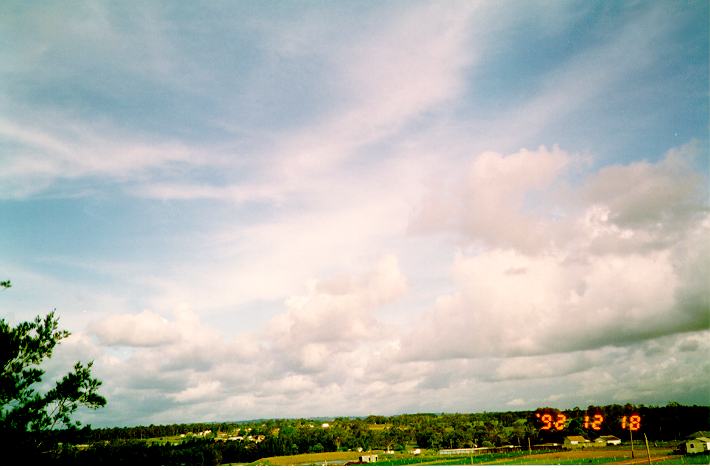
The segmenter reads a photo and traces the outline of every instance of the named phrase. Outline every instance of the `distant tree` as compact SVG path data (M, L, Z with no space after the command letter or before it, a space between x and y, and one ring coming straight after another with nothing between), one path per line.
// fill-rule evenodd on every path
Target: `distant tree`
M437 425L428 426L428 425L417 429L415 436L416 442L419 447L440 450L443 444L443 429Z
M324 446L320 443L316 443L310 447L309 450L310 453L321 453L325 451Z
M72 414L82 405L93 409L106 405L106 399L97 393L101 382L91 376L92 361L85 365L79 362L75 364L73 369L58 381L48 391L41 393L39 388L44 372L39 366L43 360L50 358L56 345L71 334L67 331L59 329L55 310L43 317L38 316L32 321L24 321L13 327L0 317L0 432L4 433L52 430L60 427L72 428L81 424L72 420ZM10 287L10 281L2 281L0 285L4 288Z

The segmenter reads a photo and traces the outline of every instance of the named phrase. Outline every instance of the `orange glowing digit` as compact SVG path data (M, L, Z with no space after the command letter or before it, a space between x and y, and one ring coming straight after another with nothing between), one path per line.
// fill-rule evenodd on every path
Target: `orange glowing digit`
M591 425L592 429L597 431L601 430L601 425L604 420L603 416L599 414L595 414L594 416L594 420Z
M584 418L584 426L583 424L584 429L588 429L589 427L589 416L585 415Z
M622 424L621 422L622 429L624 429L625 430L627 426L627 416L622 416Z
M564 430L565 424L567 417L563 414L558 414L557 416L557 420L554 425L555 429L559 431L560 431Z
M637 431L640 429L641 417L638 415L631 415L629 421L629 429L632 431Z
M543 414L540 418L545 425L539 429L543 430L550 430L552 427L552 416L548 414Z

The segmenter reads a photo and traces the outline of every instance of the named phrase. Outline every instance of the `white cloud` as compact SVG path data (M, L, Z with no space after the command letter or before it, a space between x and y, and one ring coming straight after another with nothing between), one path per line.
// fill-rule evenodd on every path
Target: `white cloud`
M492 152L482 153L472 160L463 178L452 182L442 182L441 187L449 188L447 192L436 191L423 201L421 212L411 223L413 231L435 231L448 229L460 232L470 239L479 241L490 246L513 246L518 249L536 248L547 241L549 221L545 218L535 217L526 205L533 191L544 191L560 177L572 158L569 154L557 148L550 149L541 147L533 152L525 149L507 156Z
M602 169L586 178L579 191L568 190L567 214L555 220L524 205L534 190L556 191L553 182L570 158L558 149L553 154L543 149L537 152L523 152L507 157L483 153L473 160L471 174L458 191L452 191L443 202L433 200L438 212L415 223L459 231L491 248L457 256L452 271L457 292L439 298L431 312L422 315L403 342L401 356L407 359L533 355L598 348L707 327L708 304L699 287L687 276L689 271L695 274L708 255L695 234L707 233L701 176L690 169L688 152L674 151L658 163L638 163ZM460 225L442 224L441 220L465 221ZM687 249L695 253L694 257L687 256ZM647 218L654 222L636 223ZM602 189L613 184L613 190Z
M703 153L697 141L682 147L670 150L662 161L655 163L640 161L625 165L610 165L603 168L593 176L588 178L580 192L580 199L586 204L595 204L602 201L608 209L608 222L630 230L647 231L655 235L663 242L663 237L676 237L684 232L688 224L707 213L707 178L692 168L694 161Z
M286 303L287 313L272 318L263 334L273 353L284 358L284 365L305 371L318 372L331 368L337 354L353 352L362 341L368 342L382 326L374 314L378 308L404 294L407 281L399 270L397 261L392 255L381 259L374 271L359 278L343 277L311 284L308 294L289 298Z
M708 300L704 284L710 259L705 241L710 225L702 207L692 211L702 183L681 191L698 175L674 153L656 163L644 163L642 174L678 196L660 201L659 217L677 207L686 214L661 228L651 223L638 224L618 215L621 208L637 207L624 201L643 201L643 190L617 185L610 195L597 188L606 167L585 177L576 191L565 185L572 156L560 149L541 149L506 156L488 152L462 164L461 179L442 200L437 218L421 210L413 215L431 231L461 232L458 250L449 245L441 253L453 253L450 293L434 299L425 295L406 316L386 317L381 312L416 293L401 266L416 266L422 262L418 252L405 251L381 258L368 273L361 267L364 257L347 256L324 278L312 277L334 252L347 252L387 232L393 241L403 240L408 205L385 197L380 215L372 220L374 202L387 191L377 191L360 205L343 197L341 218L299 215L287 231L282 224L255 229L256 237L279 254L262 259L264 267L274 262L306 266L307 288L295 278L281 312L247 335L208 328L200 317L184 305L165 317L150 312L106 318L91 329L104 343L131 347L130 356L102 355L96 366L112 380L105 383L116 401L135 400L140 390L149 390L198 417L214 412L203 403L217 402L223 413L215 417L321 414L325 408L336 414L413 411L440 408L445 405L491 408L489 396L496 396L497 407L535 405L551 402L574 405L608 396L629 402L635 390L618 383L627 372L623 357L634 355L638 380L648 384L642 396L657 397L663 381L685 384L690 398L705 390L684 367L668 364L654 374L653 359L641 355L658 347L682 362L701 353L702 330L707 329ZM518 396L496 393L502 383L525 387L531 398L522 404ZM639 164L615 167L616 177L633 183ZM565 193L565 203L552 212L546 204L557 193ZM274 288L275 277L265 267L264 278L274 295L288 290ZM416 184L403 190L411 202L421 187ZM531 239L517 234L538 227L540 236ZM594 380L594 385L583 389L576 384ZM659 185L649 183L644 190L653 193ZM323 264L308 258L320 252ZM155 417L170 416L167 411L156 411ZM490 226L499 227L500 240ZM479 393L464 398L471 388Z
M221 385L218 381L210 381L206 382L201 382L194 386L186 389L174 395L175 400L178 402L203 402L206 400L213 400L219 398L219 394Z
M355 129L359 131L380 131L392 127L397 128L402 122L436 106L447 103L463 91L463 72L476 61L477 51L469 42L472 23L477 10L482 10L481 5L474 2L460 2L448 4L428 4L418 5L405 11L397 11L383 29L355 43L350 43L338 53L342 56L342 74L340 78L356 105L336 127L340 129Z
M178 339L178 333L166 319L157 314L150 311L145 311L139 314L112 315L105 318L89 327L90 331L97 335L102 344L111 345L149 347L172 343Z
M160 168L165 169L174 164L187 164L202 161L203 149L198 150L176 141L155 141L119 132L112 128L98 123L86 123L55 114L54 119L44 116L38 119L26 119L30 122L14 122L0 118L0 136L21 150L6 157L0 181L4 189L0 194L2 198L24 197L46 189L61 180L89 177L104 177L114 181L139 177L148 171Z
M526 405L526 401L524 399L520 398L516 398L512 400L511 400L506 403L506 405L513 407L520 407Z

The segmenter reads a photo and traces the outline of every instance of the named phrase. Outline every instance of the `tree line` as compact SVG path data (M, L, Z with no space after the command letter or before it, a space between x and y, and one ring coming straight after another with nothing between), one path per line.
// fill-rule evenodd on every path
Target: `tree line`
M673 441L682 439L690 433L710 428L710 406L688 406L672 403L665 406L623 405L616 404L584 409L558 410L547 408L531 411L438 414L426 413L391 416L341 417L328 420L294 419L276 419L240 422L177 424L92 429L88 427L55 431L43 437L57 444L54 451L34 455L31 463L73 465L152 465L216 465L222 463L252 462L261 458L304 453L352 450L390 449L400 451L414 447L429 449L515 445L523 448L540 443L561 442L565 435L576 434L592 439L600 435L615 435L626 441L630 437L613 424L614 420L630 413L636 413L643 418L641 429L635 433L634 439L643 439L643 433L652 441ZM567 427L561 431L540 431L536 411L560 412L567 416ZM583 428L583 417L592 412L603 415L608 425L597 430ZM173 436L186 433L185 438L172 441L148 441L154 438ZM228 439L236 436L244 437L237 440Z

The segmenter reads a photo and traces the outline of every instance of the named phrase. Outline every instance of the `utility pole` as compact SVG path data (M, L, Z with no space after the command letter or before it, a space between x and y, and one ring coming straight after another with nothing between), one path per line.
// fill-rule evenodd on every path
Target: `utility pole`
M648 459L648 464L651 465L651 459L649 446L647 437L645 433L644 432L644 436L647 453Z
M634 452L633 437L631 427L629 427L630 438L631 444L631 457L633 460L634 456Z

